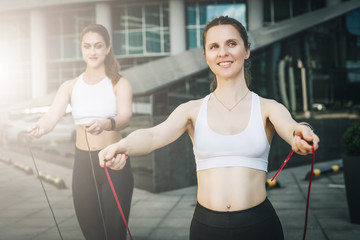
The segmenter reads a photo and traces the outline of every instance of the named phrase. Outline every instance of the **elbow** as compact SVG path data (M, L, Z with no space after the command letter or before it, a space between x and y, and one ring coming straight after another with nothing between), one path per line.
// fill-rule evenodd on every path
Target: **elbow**
M125 118L124 124L124 128L129 127L131 122L132 117L132 113L129 113Z

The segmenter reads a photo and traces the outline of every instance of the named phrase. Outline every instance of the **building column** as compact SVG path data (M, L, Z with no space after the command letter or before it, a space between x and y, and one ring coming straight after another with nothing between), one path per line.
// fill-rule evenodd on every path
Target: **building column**
M39 10L32 10L30 13L30 29L31 41L30 45L31 63L31 98L37 98L47 94L47 76L46 45L46 32L45 17L43 13Z
M170 39L171 55L175 55L185 51L186 49L186 24L185 17L186 15L185 0L169 0L169 7L170 29Z
M247 6L248 12L247 10L248 16L248 30L251 31L255 30L259 28L263 27L263 0L251 0L247 1Z
M96 23L99 24L103 25L108 31L110 36L110 40L112 44L112 24L111 11L111 7L110 3L97 3L95 8L96 14Z

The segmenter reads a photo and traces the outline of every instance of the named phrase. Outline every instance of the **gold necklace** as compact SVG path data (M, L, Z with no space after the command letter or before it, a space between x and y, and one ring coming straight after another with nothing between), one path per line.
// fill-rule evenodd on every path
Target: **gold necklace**
M244 96L239 99L241 100L239 100L230 108L229 108L221 101L220 101L215 92L215 91L213 92L215 97L220 104L230 112L231 111L246 97L250 90L248 90Z

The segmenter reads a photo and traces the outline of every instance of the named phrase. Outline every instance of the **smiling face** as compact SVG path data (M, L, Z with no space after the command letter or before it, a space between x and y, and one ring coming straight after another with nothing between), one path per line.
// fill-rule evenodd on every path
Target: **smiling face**
M108 53L110 49L110 46L106 46L106 44L103 37L99 34L95 32L87 32L83 37L81 42L82 56L88 67L97 68L104 65L105 58Z
M207 63L214 74L219 78L235 78L239 76L244 75L244 61L249 58L250 54L250 49L248 45L245 49L244 42L240 35L239 31L232 25L227 24L225 25L217 25L212 27L208 29L205 36L204 53Z

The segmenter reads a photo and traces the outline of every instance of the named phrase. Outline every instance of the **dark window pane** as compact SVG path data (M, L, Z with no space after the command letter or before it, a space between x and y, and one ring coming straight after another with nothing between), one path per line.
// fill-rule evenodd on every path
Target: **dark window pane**
M113 38L113 48L114 50L116 55L125 55L126 53L126 43L125 39L126 39L125 33L119 32L121 33L117 32L119 33L114 33Z
M132 54L138 54L143 53L143 41L142 32L140 31L131 31L133 32L129 32L129 53Z
M76 28L74 33L79 33L76 31L80 31L84 28L90 24L94 22L95 18L95 17L94 13L90 10L82 10L84 11L80 11L75 14L76 13L72 13L73 15L77 15L74 19L75 22L72 24L76 25L79 30L76 30Z
M207 24L208 20L208 16L207 7L203 5L201 6L200 4L199 9L199 21L200 25L204 25Z
M194 6L188 6L187 11L187 21L188 23L186 24L191 25L196 25L196 7Z
M165 29L167 30L164 30L164 52L170 52L170 38L169 29Z
M128 8L128 14L127 18L128 24L128 28L129 30L134 29L142 29L142 7L140 6L133 6Z
M290 8L289 1L287 0L274 0L274 15L275 21L280 21L285 19L290 18Z
M295 16L306 13L306 12L310 10L308 10L308 5L306 1L300 0L293 0L292 4L293 16Z
M161 51L160 37L160 33L155 31L147 31L146 34L146 48L147 52L152 53L160 53Z
M169 27L169 9L167 4L164 4L163 7L163 23L164 27Z
M145 16L146 16L145 20L146 24L146 28L159 27L160 25L160 16L159 7L154 5L148 5L150 6L145 6Z
M272 22L271 13L271 1L269 0L264 0L263 2L263 6L264 22L268 22L270 23Z
M316 10L322 8L324 8L326 5L326 0L310 0L311 2L311 10Z
M69 36L64 36L64 58L75 58L76 56L76 50L78 45L79 45L77 40L74 34Z
M205 27L201 27L200 30L200 37L199 35L200 39L200 45L202 48L203 42L202 35L204 28Z
M197 40L196 29L188 29L188 48L196 48L197 46Z
M76 22L75 19L74 14L77 14L73 12L65 12L63 13L62 26L63 30L63 34L72 34L76 33L75 26Z

